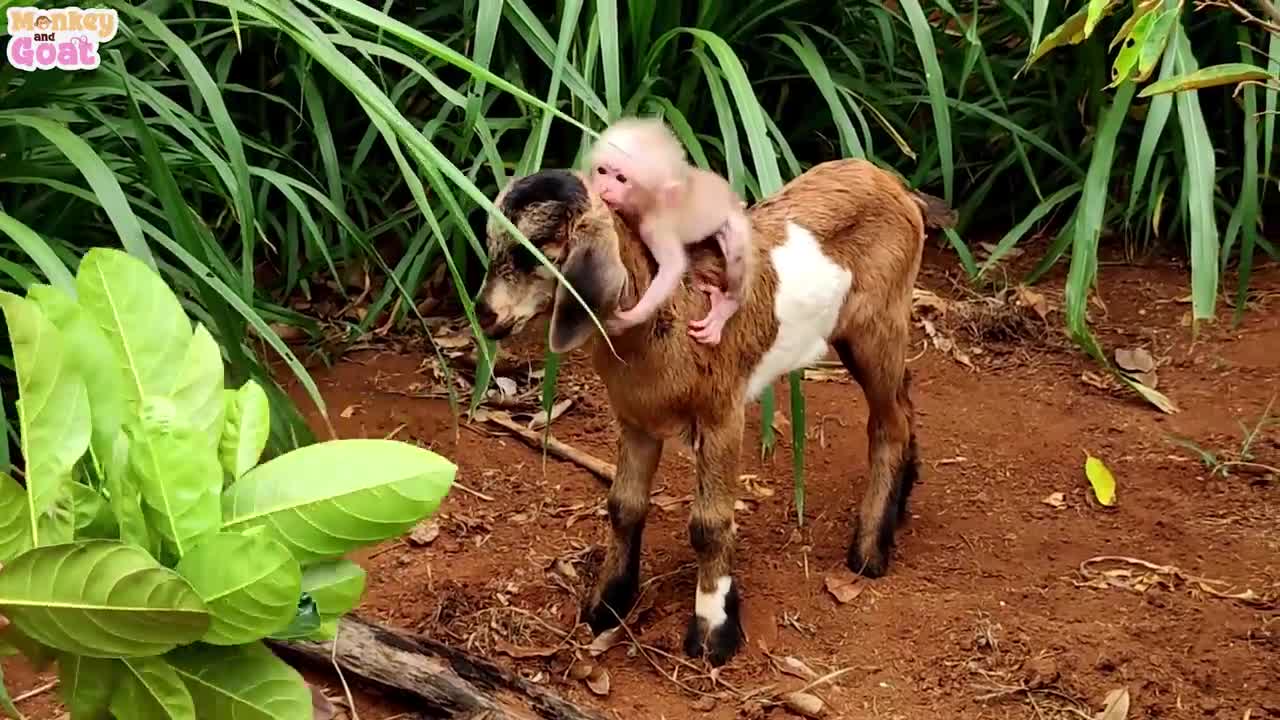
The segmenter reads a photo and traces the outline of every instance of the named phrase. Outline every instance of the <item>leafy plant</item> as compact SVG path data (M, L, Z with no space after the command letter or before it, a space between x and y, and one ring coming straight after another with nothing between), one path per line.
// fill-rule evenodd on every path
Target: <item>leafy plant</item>
M311 697L300 675L262 645L263 638L332 638L338 618L360 602L365 571L342 556L350 551L402 533L435 511L451 487L457 468L445 458L409 443L375 439L334 440L307 445L259 464L269 430L269 406L264 391L253 379L234 389L224 387L223 354L202 324L190 322L177 297L148 264L120 250L94 247L85 254L71 283L31 285L25 297L0 291L18 382L17 416L23 471L0 476L0 611L12 622L0 635L0 646L40 664L57 661L62 697L73 718L311 718Z

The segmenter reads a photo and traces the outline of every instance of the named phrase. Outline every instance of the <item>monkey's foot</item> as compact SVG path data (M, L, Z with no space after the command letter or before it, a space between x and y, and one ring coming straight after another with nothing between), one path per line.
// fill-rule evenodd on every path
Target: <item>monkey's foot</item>
M715 345L720 342L722 331L724 326L730 317L738 310L740 303L729 296L718 287L706 284L697 284L695 287L708 295L711 301L711 306L707 315L702 319L690 321L689 325L691 329L689 334L702 344Z

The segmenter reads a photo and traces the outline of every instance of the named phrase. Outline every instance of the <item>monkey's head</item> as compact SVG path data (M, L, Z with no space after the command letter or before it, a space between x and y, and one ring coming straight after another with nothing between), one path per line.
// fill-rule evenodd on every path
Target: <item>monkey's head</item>
M591 192L582 174L566 170L545 170L511 181L493 201L501 213L560 271L601 322L615 309L627 278L619 256L616 222L620 222L598 194ZM486 231L490 262L486 278L477 296L475 310L481 331L491 339L501 339L522 331L528 322L551 308L551 350L565 353L589 339L595 327L581 304L558 281L552 272L494 218L489 219Z
M610 207L632 216L641 216L671 204L674 193L682 186L687 168L684 149L664 123L657 119L623 118L609 127L587 155L587 175L590 186Z

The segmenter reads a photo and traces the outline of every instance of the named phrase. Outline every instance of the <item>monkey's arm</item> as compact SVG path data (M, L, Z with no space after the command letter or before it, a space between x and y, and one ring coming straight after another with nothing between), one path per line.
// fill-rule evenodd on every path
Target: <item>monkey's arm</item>
M749 260L748 252L752 228L749 220L743 212L735 209L728 214L725 227L716 236L725 259L727 295L739 303L743 302L747 289L746 284L749 278L747 264Z
M632 308L617 313L618 318L626 323L620 327L628 327L648 320L662 303L670 296L687 268L687 258L684 246L673 232L647 228L641 231L642 238L654 256L659 266L658 272L641 298Z

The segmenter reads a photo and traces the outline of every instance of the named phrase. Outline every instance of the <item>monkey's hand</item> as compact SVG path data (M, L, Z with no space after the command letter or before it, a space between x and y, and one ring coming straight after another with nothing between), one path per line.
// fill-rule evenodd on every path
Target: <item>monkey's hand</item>
M702 344L717 345L720 341L724 325L738 310L740 303L717 286L704 283L696 283L695 288L707 294L711 301L711 306L707 315L703 319L689 321L689 335Z

